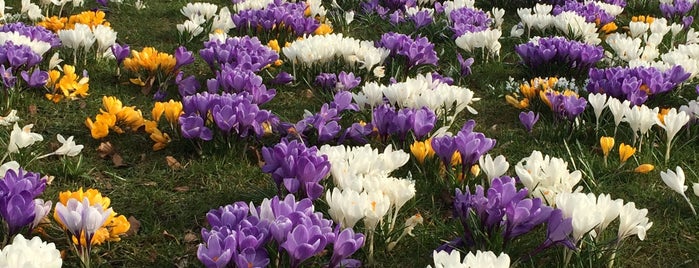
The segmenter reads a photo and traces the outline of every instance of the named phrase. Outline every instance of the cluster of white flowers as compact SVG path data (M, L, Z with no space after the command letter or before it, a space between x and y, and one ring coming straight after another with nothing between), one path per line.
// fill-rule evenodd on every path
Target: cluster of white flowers
M224 7L219 10L217 5L209 3L196 2L198 3L189 3L180 10L183 15L188 18L185 22L175 25L181 35L186 34L189 41L203 33L205 25L210 25L209 33L219 33L224 34L226 33L235 26L232 20L231 13L228 7Z
M264 9L270 4L276 2L273 0L244 0L234 4L234 9L237 13L243 10L259 10ZM326 15L327 11L322 5L322 0L306 0L305 2L310 9L310 14L313 18L317 15L322 16ZM282 0L279 2L299 2L297 1L290 1Z
M582 192L582 186L575 187L582 178L581 172L577 170L572 172L568 171L568 163L562 159L548 156L543 156L541 152L537 151L533 151L531 155L523 159L516 164L515 170L522 184L529 189L529 196L540 198L551 206L555 206L557 201L556 196L562 193Z
M330 208L328 212L335 222L339 223L345 228L352 227L363 217L366 229L373 230L385 215L391 215L390 222L394 224L399 210L407 201L415 196L415 181L408 179L391 178L390 173L402 166L410 159L409 154L399 150L395 152L389 144L382 154L368 145L361 147L329 146L325 145L319 149L318 154L327 156L331 166L331 173L335 188L326 192L326 199Z
M0 116L0 126L8 126L14 122L13 128L10 134L5 155L1 157L0 164L9 154L16 153L21 149L32 145L43 140L43 136L40 134L32 132L33 124L30 124L20 128L17 122L20 118L16 114L16 110L12 110L7 116ZM79 154L83 148L83 145L77 145L73 140L73 135L66 139L61 135L57 133L57 139L63 145L52 153L38 157L39 159L53 155L60 155L75 156ZM4 174L8 167L4 168L0 168L0 174Z
M433 259L435 268L455 268L453 267L464 268L488 267L497 268L506 268L510 267L510 257L504 252L497 256L492 252L488 251L483 252L478 250L475 255L471 252L468 253L462 261L459 250L452 250L450 254L445 251L433 251Z
M384 96L393 105L402 108L418 108L426 107L432 110L438 115L445 113L452 116L455 116L465 109L474 114L478 112L470 106L474 102L479 100L479 98L474 98L474 93L470 89L462 87L446 84L432 78L431 73L419 74L413 78L407 78L405 82L394 83L389 85L382 85L375 82L371 82L364 85L359 93L353 93L354 100L362 110L367 105L373 108L383 103Z
M57 34L64 46L73 50L75 56L81 51L87 53L92 50L93 46L97 45L95 49L97 57L101 58L113 56L110 49L116 41L117 37L117 32L110 27L102 24L92 27L80 23L76 23L74 29L67 29L59 30Z
M687 72L691 74L688 80L691 80L699 74L699 43L690 43L689 38L690 34L696 35L697 33L691 28L688 33L688 37L687 44L681 44L671 49L666 53L662 54L660 57L662 61L650 63L652 66L657 68L660 70L666 70L676 65L680 65Z
M0 44L3 44L9 41L16 45L24 45L29 46L32 50L34 52L41 56L45 53L51 48L51 44L47 42L40 40L32 39L28 36L22 35L17 32L11 31L6 32L0 32Z
M556 196L556 207L562 211L564 218L572 218L574 244L582 239L584 235L589 233L593 238L600 237L602 233L610 223L619 217L619 226L616 241L620 241L630 236L637 235L640 240L644 240L647 231L652 225L647 216L649 210L645 209L637 209L634 202L624 203L623 199L618 199L612 200L610 195L606 194L602 194L598 196L592 193L562 193Z
M505 13L504 9L494 8L489 12L486 13L493 19L493 23L489 29L477 32L467 32L456 38L455 42L459 48L472 53L473 49L479 48L486 49L491 56L498 56L501 48L501 44L498 39L502 36L501 26L504 20L503 18ZM460 6L454 5L453 9L465 7L473 8L473 2L471 1L469 6ZM444 8L448 18L451 11Z
M532 29L543 32L550 28L554 28L571 39L577 39L589 44L598 44L601 42L598 31L598 25L591 22L586 22L585 18L572 11L565 11L555 16L551 14L553 6L545 4L538 4L533 8L521 8L517 10L521 23L530 33ZM606 10L610 10L609 14L617 14L623 11L623 7L596 2L596 4ZM520 35L524 32L516 29L517 25L515 25L512 31L512 35Z
M51 268L63 266L60 251L56 248L54 243L48 243L41 240L42 239L37 236L28 241L23 235L19 234L13 238L12 243L4 247L0 252L0 267Z
M337 57L343 58L346 63L352 65L359 63L359 68L364 68L370 72L374 66L381 65L390 53L388 49L375 47L373 41L363 41L349 37L345 37L341 34L328 34L326 35L314 35L292 43L287 47L282 48L283 54L294 64L300 63L306 66L311 66L317 64L324 64L332 61Z

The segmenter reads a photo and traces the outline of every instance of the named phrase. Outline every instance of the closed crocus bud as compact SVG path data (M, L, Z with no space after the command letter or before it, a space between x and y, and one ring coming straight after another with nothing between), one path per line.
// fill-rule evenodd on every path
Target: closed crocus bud
M622 143L619 148L619 150L620 162L624 163L625 162L636 152L636 149L633 147L629 145Z
M634 169L634 172L639 173L645 174L650 172L650 171L654 170L654 165L650 164L642 164L640 165Z
M609 153L613 147L615 141L613 137L606 137L606 136L600 138L600 143L604 156L606 157Z

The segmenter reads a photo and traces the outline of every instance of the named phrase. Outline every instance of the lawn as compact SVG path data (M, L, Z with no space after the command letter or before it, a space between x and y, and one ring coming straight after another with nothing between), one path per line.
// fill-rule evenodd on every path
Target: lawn
M206 1L209 5L180 1L85 1L81 7L67 0L59 1L6 1L4 15L0 16L0 63L3 75L0 96L0 173L8 170L0 184L0 217L3 221L0 266L12 267L33 260L27 267L87 267L234 267L238 266L311 267L398 267L453 266L443 249L461 253L458 261L479 267L507 259L503 267L697 267L699 260L699 225L693 205L699 205L698 118L699 29L689 16L699 16L698 5L677 0L672 7L653 1L558 1L555 8L528 1L312 1L296 3L261 1ZM16 235L39 238L49 245L22 244ZM481 258L469 260L468 252Z

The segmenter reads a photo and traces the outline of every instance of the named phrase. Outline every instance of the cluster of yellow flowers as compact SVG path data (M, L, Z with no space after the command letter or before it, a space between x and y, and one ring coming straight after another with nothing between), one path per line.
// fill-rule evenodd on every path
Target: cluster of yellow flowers
M67 17L69 18L55 16L47 17L42 21L36 24L54 32L65 29L74 29L76 23L78 23L87 25L93 28L98 25L110 26L110 23L105 19L106 13L98 9L98 11L85 11L81 13Z
M125 68L130 71L139 75L135 78L130 79L131 82L137 85L150 89L159 73L165 76L172 74L177 61L173 55L159 51L152 47L146 47L141 51L131 50L131 57L125 59L123 63ZM140 76L145 73L145 77Z
M161 131L158 127L158 123L163 113L173 129L178 123L178 118L182 112L182 103L171 100L168 102L156 102L152 111L152 120L144 119L141 111L137 110L135 106L124 107L121 101L115 97L109 96L103 96L103 108L93 121L89 116L84 123L89 128L94 139L101 139L108 135L110 130L120 134L128 130L135 132L143 127L144 131L150 135L150 137L155 143L152 148L156 151L162 149L169 143L171 139L169 135Z
M649 15L648 16L640 15L638 16L632 16L631 21L634 22L644 22L648 24L652 24L654 22L655 18Z
M558 78L553 77L543 78L537 77L528 82L522 83L519 87L519 93L513 93L515 94L505 96L507 103L519 109L525 109L529 108L533 101L538 98L544 103L551 108L551 104L546 96L546 92L551 92L555 95L563 94L567 96L573 95L577 95L575 92L565 88L563 91L558 91L556 88L558 82ZM523 98L519 100L519 94L523 94Z
M87 92L89 88L89 77L79 77L75 72L75 67L71 65L63 65L63 74L58 70L53 70L49 71L49 77L47 81L46 86L51 93L45 94L46 98L56 103L60 102L63 98L74 99L81 97L85 98L88 94Z
M122 236L130 229L130 224L124 215L117 215L117 213L112 210L112 212L102 226L97 231L94 235L91 241L91 245L100 245L107 241L114 242L120 241ZM59 194L59 202L66 206L69 199L83 200L85 198L89 199L89 204L92 206L99 204L106 210L108 210L110 206L110 199L101 195L99 191L95 189L89 189L85 191L81 188L77 191L73 192L69 191L61 192ZM53 217L64 230L66 227L58 215L57 210L55 210ZM72 237L73 243L78 244L78 237ZM81 244L86 244L85 237L81 237Z
M619 154L620 166L624 165L630 157L636 153L636 148L631 146L624 143L621 143L618 148ZM600 138L600 144L604 158L605 166L607 162L607 158L609 154L613 148L615 143L615 138L611 137L604 136ZM645 163L647 164L642 164L635 168L633 171L637 173L647 173L654 170L654 165Z

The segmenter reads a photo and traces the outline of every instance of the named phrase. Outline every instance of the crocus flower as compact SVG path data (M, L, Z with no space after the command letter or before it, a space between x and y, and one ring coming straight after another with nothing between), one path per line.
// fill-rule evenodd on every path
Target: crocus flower
M595 115L596 121L596 125L595 129L597 130L599 127L599 120L603 111L607 106L608 105L607 98L606 94L603 94L593 93L588 95L588 100L593 109Z
M191 139L198 138L207 141L213 138L211 130L208 127L204 126L204 121L199 115L194 114L187 116L180 116L179 121L181 128L181 132L184 138Z
M343 231L336 235L335 240L333 244L333 254L330 262L329 267L341 267L342 262L348 257L361 248L364 244L365 238L363 234L359 233L355 233L351 228L348 228L343 230Z
M484 172L489 181L495 178L500 177L506 173L510 166L506 159L503 155L499 155L494 160L490 154L485 155L480 157L478 162L480 167Z
M634 172L638 173L642 173L643 174L648 173L653 170L655 169L654 165L650 164L642 164L640 165L634 169Z
M666 150L665 159L666 163L669 160L672 141L679 130L687 124L690 120L690 116L683 111L677 112L676 108L672 108L663 118L663 122L659 122L658 118L656 123L666 131Z
M314 225L308 226L301 224L295 227L287 236L286 241L280 245L283 248L288 252L291 259L290 262L290 266L294 268L299 267L302 262L315 255L324 249L328 242L320 228L320 227Z
M527 132L531 133L533 129L534 124L538 121L539 117L539 114L532 111L530 111L526 113L524 112L520 112L519 117L520 121L524 126L527 131Z
M20 149L31 145L38 141L42 141L44 137L37 133L32 133L31 131L33 124L26 125L20 129L17 123L15 123L12 131L10 134L10 138L8 143L7 154L16 152Z
M62 267L62 261L61 253L56 247L54 243L49 243L42 241L40 237L36 236L30 239L26 239L22 234L18 234L13 238L12 242L4 247L0 252L0 266L5 267L33 267L56 268Z
M606 165L608 154L609 156L609 153L613 147L615 142L613 137L608 137L604 136L600 138L600 143L602 151L603 152L605 165Z
M648 210L644 208L645 209L637 209L634 202L629 202L622 207L619 214L620 223L617 236L619 241L633 235L637 235L640 240L644 240L647 230L651 228L654 223L650 222L647 216Z
M685 194L686 189L689 187L685 185L685 176L682 168L678 166L676 168L676 172L674 172L670 169L664 172L662 171L660 172L661 178L665 184L669 187L674 191L682 195L689 205L695 217L697 214L691 202Z
M46 157L52 155L65 155L71 157L78 155L84 147L83 145L77 145L73 140L74 136L70 136L67 140L61 134L57 134L57 139L62 145L55 152L42 156L38 157L38 159Z
M474 58L469 58L464 60L463 56L459 53L457 53L457 60L459 61L460 67L460 73L462 77L464 77L470 75L472 71L471 72L471 67L474 62Z
M619 155L620 161L622 164L626 162L636 151L636 148L633 147L629 145L622 143L619 147Z

